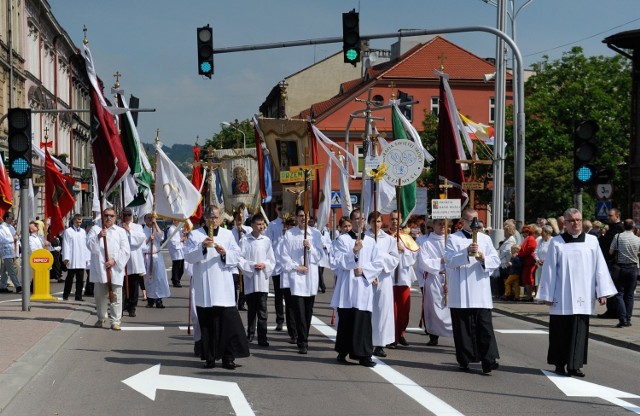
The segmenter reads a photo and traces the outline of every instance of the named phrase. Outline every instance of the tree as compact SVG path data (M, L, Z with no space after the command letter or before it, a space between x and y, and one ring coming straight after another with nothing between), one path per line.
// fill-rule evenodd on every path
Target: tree
M214 134L211 139L207 140L204 146L205 150L209 145L216 149L225 149L242 148L243 142L243 138L241 133L233 127L225 127L221 125L221 129L220 132ZM255 147L255 141L254 128L250 119L246 119L238 123L238 127L246 136L246 144L247 148L251 148Z
M532 66L535 74L525 83L526 143L526 167L525 220L529 222L540 216L548 217L561 215L564 210L573 205L573 168L572 164L573 134L576 123L583 120L595 120L599 126L599 152L596 163L599 167L612 169L614 176L612 183L614 187L613 207L625 207L629 205L628 196L631 89L631 67L629 61L619 55L608 57L599 56L585 57L580 47L574 47L560 59L552 62L545 56L542 61ZM596 196L593 187L585 187L583 194L583 209L585 218L594 218ZM513 177L512 166L507 166L509 177Z

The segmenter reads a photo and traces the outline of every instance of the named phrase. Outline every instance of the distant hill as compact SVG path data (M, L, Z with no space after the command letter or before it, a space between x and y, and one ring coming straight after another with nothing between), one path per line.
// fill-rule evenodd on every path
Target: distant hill
M170 147L163 145L162 149L174 163L186 176L190 178L192 171L193 154L192 145L182 144L175 144ZM155 156L155 148L154 144L147 143L143 143L143 146L150 160L154 160Z

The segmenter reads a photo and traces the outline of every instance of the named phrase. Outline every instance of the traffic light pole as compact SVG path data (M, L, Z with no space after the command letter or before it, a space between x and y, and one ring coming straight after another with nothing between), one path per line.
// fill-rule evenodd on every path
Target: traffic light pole
M524 101L524 65L522 56L515 42L504 32L492 27L484 26L470 26L464 27L445 28L428 30L410 30L385 34L361 35L361 40L410 37L451 33L486 32L501 38L511 49L517 65L516 102L517 116L514 121L515 125L517 150L517 160L515 164L515 188L516 198L515 217L517 224L524 224L525 166L525 124ZM343 43L343 37L325 38L233 47L229 47L214 49L214 54L250 51L332 43ZM494 175L494 197L492 201L493 208L491 225L493 229L502 232L504 211L504 198L496 198L497 195L503 195L504 179L502 175ZM505 156L504 145L504 134L501 141L494 144L494 171L504 171Z
M21 249L23 254L21 263L22 285L22 311L30 311L30 300L31 292L30 288L31 280L31 275L30 258L25 258L24 254L30 252L29 247L29 223L30 221L28 204L24 202L28 200L29 196L28 189L28 179L20 179L20 197L22 202L20 205L21 240Z

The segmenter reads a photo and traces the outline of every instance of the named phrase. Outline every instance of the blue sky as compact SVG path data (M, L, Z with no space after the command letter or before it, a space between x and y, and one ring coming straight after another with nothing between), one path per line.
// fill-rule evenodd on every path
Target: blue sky
M54 15L77 46L81 46L84 24L88 29L88 37L98 73L107 85L113 85L115 71L122 73L121 83L127 97L131 94L141 97L141 107L158 109L155 113L141 113L139 120L139 130L143 141L152 142L158 127L163 144L192 144L199 135L200 143L220 130L220 122L248 118L255 113L273 86L285 77L340 50L342 44L332 44L215 55L215 74L211 80L197 75L196 28L210 23L214 31L214 48L342 36L341 14L354 8L360 11L360 34L364 35L396 32L400 29L431 29L496 24L496 8L480 0L407 0L397 1L367 0L355 1L333 0L314 1L298 0L185 0L49 0ZM534 0L518 13L516 21L516 40L527 65L541 60L543 53L555 60L574 45L582 46L587 55L615 55L601 40L616 32L640 28L640 9L636 0ZM450 40L482 57L495 56L495 36L483 33L445 35ZM372 48L388 48L394 39L372 41ZM526 0L515 0L517 10Z

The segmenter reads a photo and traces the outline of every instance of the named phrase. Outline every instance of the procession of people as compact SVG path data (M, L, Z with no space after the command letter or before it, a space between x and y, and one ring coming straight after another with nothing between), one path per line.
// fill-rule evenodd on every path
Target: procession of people
M376 210L366 216L357 208L340 220L339 235L333 240L324 238L303 206L286 216L281 202L276 203L277 219L270 223L261 212L244 219L242 215L228 216L217 206L207 206L200 223L191 228L176 221L164 234L153 214L142 215L142 225L136 222L132 210L125 207L119 220L113 207L105 209L96 224L81 229L82 217L74 214L68 228L62 232L60 260L67 270L62 300L67 300L75 283L75 301L84 301L83 297L95 296L97 327L120 331L124 312L135 318L141 288L148 308L164 308L164 301L170 301L169 277L162 252L163 242L169 243L172 264L171 283L178 289L184 273L190 280L190 319L194 328L194 351L208 369L221 359L223 368L233 370L239 365L234 360L250 356L251 344L268 349L268 293L279 290L286 305L275 304L276 331L282 331L285 319L290 342L300 354L309 354L309 337L316 295L324 288L318 274L321 263L334 273L334 289L330 304L335 314L337 363L346 364L349 358L368 368L377 365L372 356L385 357L398 347L410 347L404 335L409 322L411 287L417 282L420 287L420 324L429 339L426 346L438 346L440 337L452 338L458 368L469 372L471 363L480 363L484 375L499 368L499 351L492 323L493 299L507 299L496 288L502 266L510 266L524 253L519 244L511 244L506 264L486 233L479 232L478 211L466 207L457 219L431 219L426 234L417 235L409 228L403 228L398 210L386 217ZM549 305L550 325L548 360L557 374L584 378L582 367L586 362L589 316L593 314L596 300L603 305L627 286L613 282L597 238L583 228L580 211L571 208L563 214L563 230L531 242L534 262L524 294ZM637 258L640 239L632 234L634 223L625 221L624 252L628 263ZM33 225L33 248L57 249L37 234L37 225ZM630 326L632 303L627 303L619 327ZM239 286L248 307L244 324L238 299ZM515 227L505 223L505 241L517 240ZM535 235L536 224L522 228L527 236ZM610 243L612 253L623 246L619 238ZM5 246L16 241L8 231ZM550 234L551 227L544 225L542 231ZM10 278L8 267L2 270Z

